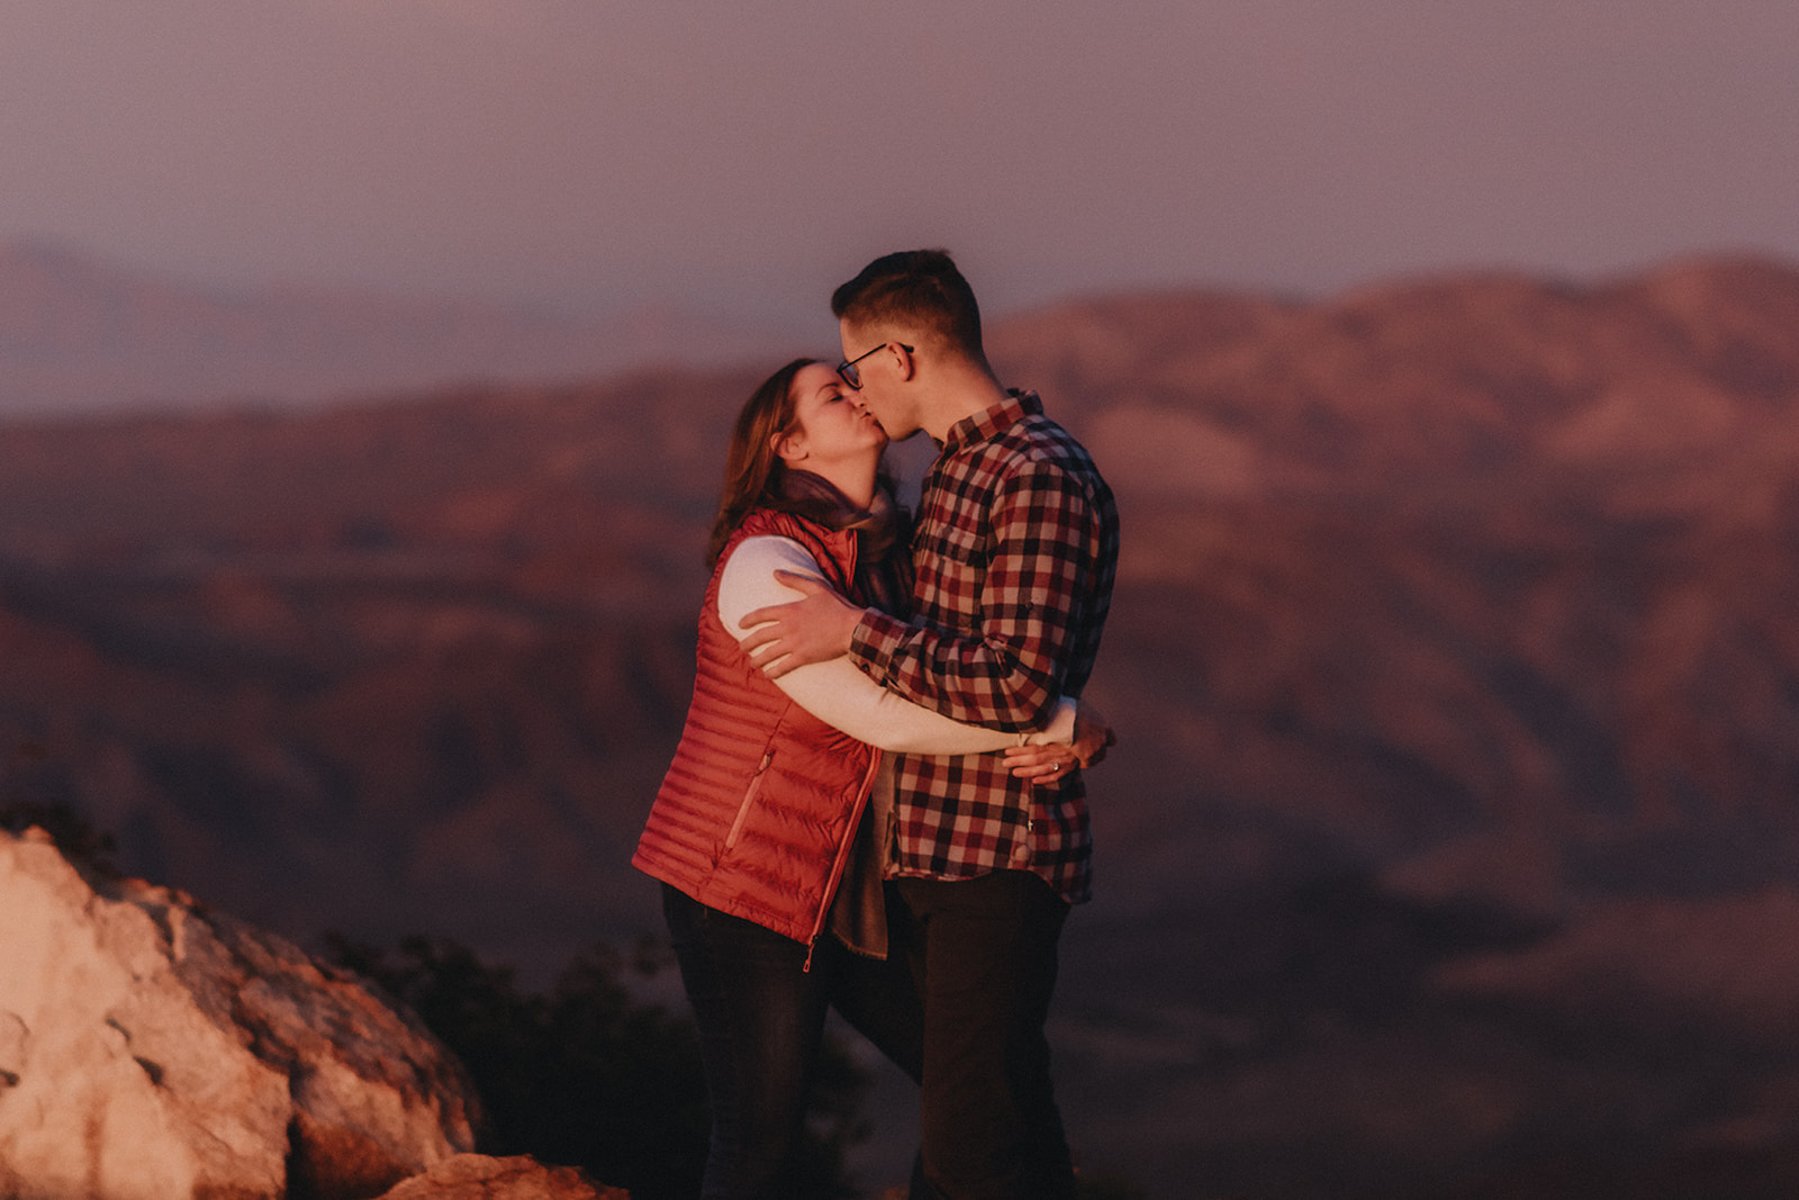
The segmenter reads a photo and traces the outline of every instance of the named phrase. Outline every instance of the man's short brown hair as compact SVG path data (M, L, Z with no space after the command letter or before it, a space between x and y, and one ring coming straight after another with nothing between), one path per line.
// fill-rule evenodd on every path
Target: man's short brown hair
M984 361L979 309L972 290L946 251L937 249L890 253L869 263L856 277L837 288L832 297L832 314L855 325L893 324L929 332L973 359Z

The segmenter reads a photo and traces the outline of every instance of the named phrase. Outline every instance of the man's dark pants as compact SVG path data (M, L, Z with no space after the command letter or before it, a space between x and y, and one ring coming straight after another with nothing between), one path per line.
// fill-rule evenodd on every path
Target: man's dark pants
M922 1181L914 1179L911 1200L1063 1200L1074 1192L1069 1152L1051 1084L1049 1047L1043 1031L1057 974L1057 945L1069 906L1037 875L1008 869L968 880L901 879L896 882L902 911L893 915L896 935L903 940L924 1009L924 1071L921 1100Z

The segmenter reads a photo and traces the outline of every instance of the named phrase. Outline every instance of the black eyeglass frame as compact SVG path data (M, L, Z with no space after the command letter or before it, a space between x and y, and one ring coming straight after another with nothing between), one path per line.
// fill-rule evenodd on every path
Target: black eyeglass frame
M841 361L834 370L847 386L856 391L861 391L860 374L856 364L886 348L890 345L898 345L909 354L914 352L914 347L903 343L883 342L867 352L853 359Z

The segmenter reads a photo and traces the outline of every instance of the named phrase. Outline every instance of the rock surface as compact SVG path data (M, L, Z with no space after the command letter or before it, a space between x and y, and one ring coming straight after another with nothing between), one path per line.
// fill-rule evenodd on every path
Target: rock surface
M398 1013L356 978L316 963L294 945L224 915L207 911L184 894L133 880L91 879L72 865L40 829L18 837L0 831L0 1105L0 1195L28 1200L82 1196L97 1200L173 1200L185 1197L368 1197L471 1146L476 1097L459 1063L412 1018Z
M550 1167L525 1156L497 1158L474 1154L462 1154L439 1162L423 1174L402 1183L382 1195L381 1200L630 1200L627 1190L596 1185L584 1172L574 1167Z

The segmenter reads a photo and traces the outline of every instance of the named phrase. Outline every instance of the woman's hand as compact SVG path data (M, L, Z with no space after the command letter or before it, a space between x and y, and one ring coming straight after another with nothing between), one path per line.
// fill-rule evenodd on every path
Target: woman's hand
M1078 765L1083 769L1099 764L1104 758L1109 748L1118 744L1115 732L1099 711L1084 700L1080 700L1077 710L1072 749Z
M1100 713L1083 700L1076 712L1074 740L1071 745L1056 743L1012 747L1005 751L1005 760L1013 775L1040 785L1054 784L1074 771L1098 764L1116 742L1115 733Z
M1014 776L1041 786L1056 783L1080 767L1074 749L1070 744L1048 743L1039 745L1013 746L1004 751L1006 765Z

